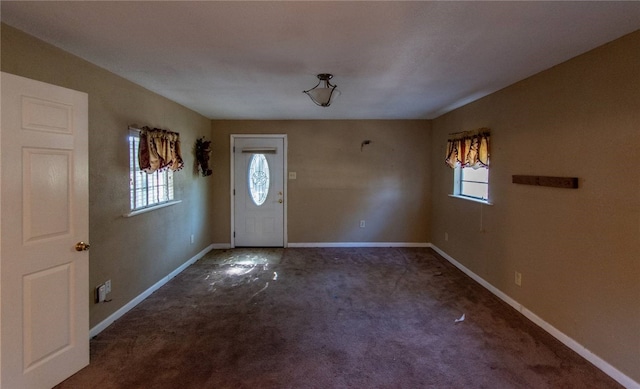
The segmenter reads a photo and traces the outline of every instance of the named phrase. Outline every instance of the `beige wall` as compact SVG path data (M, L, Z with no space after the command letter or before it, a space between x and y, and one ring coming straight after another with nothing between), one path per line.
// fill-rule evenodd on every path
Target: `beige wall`
M430 173L430 123L426 121L383 121L369 120L347 121L214 121L212 123L214 145L213 156L215 189L214 198L215 210L214 242L223 244L230 242L230 153L230 134L255 134L278 133L288 135L288 171L297 173L297 180L288 180L288 239L289 243L332 242L396 242L427 243L429 236ZM359 228L359 220L366 220L366 228ZM361 147L363 140L370 140L372 144Z
M461 263L636 381L640 381L640 171L636 168L640 152L640 32L636 32L436 119L432 124L432 186L431 241ZM492 130L492 148L490 176L490 198L494 205L488 206L448 197L452 190L452 170L444 165L444 152L448 133L485 127ZM562 189L511 184L511 175L579 176L580 189ZM522 287L514 285L514 271L522 272Z
M89 94L89 162L90 184L89 194L90 208L90 284L92 288L108 279L112 279L112 302L103 304L91 304L90 323L94 326L193 256L211 243L212 218L210 212L210 190L212 179L198 177L194 170L194 158L191 150L197 137L210 135L210 120L183 107L89 63L3 24L1 32L1 67L2 71L85 92ZM127 127L133 123L157 127L180 132L185 168L175 175L175 195L183 203L130 218L123 218L122 214L129 212ZM195 243L190 245L190 234L195 234Z

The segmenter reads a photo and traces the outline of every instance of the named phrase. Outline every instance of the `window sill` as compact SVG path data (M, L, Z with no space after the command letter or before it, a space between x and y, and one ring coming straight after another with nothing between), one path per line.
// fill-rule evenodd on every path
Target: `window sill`
M136 210L132 211L129 213L123 215L123 217L132 217L141 214L159 209L180 203L181 203L182 200L174 200L172 201L171 201L156 205L149 207Z
M486 205L493 205L493 203L489 202L490 201L474 198L465 196L449 194L448 196L451 197L464 200L478 203Z

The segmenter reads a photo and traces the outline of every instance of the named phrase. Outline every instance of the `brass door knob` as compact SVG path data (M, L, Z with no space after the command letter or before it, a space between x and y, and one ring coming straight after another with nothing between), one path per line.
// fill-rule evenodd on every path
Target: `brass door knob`
M278 200L279 203L283 203L283 200L281 199Z
M80 241L75 246L76 251L85 251L89 250L91 244Z

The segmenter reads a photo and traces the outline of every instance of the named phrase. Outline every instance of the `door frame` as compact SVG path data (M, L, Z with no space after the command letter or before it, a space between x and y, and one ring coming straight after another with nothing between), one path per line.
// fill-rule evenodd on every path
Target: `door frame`
M246 138L283 139L283 195L284 202L283 213L283 247L288 247L288 219L287 215L288 205L288 179L287 175L288 169L288 140L286 134L230 134L230 193L230 248L235 248L235 238L234 234L235 228L235 197L234 193L235 183L235 169L234 152L235 140L239 138Z

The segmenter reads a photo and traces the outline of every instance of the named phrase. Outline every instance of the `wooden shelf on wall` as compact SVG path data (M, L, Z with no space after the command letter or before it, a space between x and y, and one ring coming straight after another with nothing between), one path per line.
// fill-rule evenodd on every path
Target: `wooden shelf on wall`
M519 184L527 185L542 186L562 188L569 188L574 189L578 188L578 177L558 177L540 176L518 175L512 175L512 183Z

